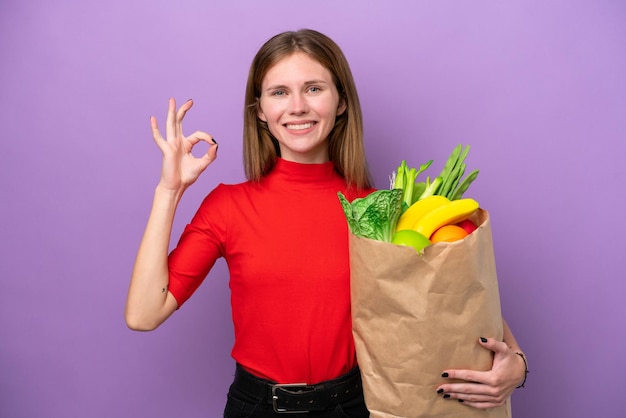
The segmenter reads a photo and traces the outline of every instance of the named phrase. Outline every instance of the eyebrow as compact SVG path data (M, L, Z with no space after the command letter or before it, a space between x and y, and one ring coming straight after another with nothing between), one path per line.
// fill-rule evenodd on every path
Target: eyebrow
M304 86L314 85L315 84L319 84L330 85L330 83L324 80L318 79L313 79L315 80L311 80L304 82ZM278 84L276 85L272 85L268 86L265 90L267 91L279 89L288 89L288 86L283 84Z

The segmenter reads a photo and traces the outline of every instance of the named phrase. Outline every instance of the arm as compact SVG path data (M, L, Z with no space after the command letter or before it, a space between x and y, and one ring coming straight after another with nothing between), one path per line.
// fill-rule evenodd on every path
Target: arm
M479 343L485 348L493 351L494 355L493 365L491 371L456 370L446 370L442 376L452 379L460 379L465 382L441 384L437 388L437 392L449 399L457 399L467 405L482 409L497 407L501 405L510 397L512 393L524 380L526 372L526 364L520 355L516 354L522 352L512 332L505 321L503 321L503 342L490 338L480 338Z
M170 98L166 126L166 140L162 137L155 118L150 118L153 138L163 155L161 177L155 192L152 207L144 234L140 244L132 274L125 310L125 320L130 329L145 331L155 329L177 309L177 302L171 293L167 291L169 278L168 263L169 244L175 212L179 201L187 187L191 185L216 157L217 145L211 136L202 132L196 132L186 138L182 132L182 122L186 113L193 103L190 99L177 110L175 101ZM197 158L192 155L191 150L200 140L212 144L204 156Z

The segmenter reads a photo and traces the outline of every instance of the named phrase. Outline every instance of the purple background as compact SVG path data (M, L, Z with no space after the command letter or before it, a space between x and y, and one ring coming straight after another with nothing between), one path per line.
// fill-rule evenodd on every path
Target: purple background
M138 417L218 417L234 370L229 353L232 340L226 266L221 260L192 300L154 333L135 333L126 329L122 315L130 272L159 175L160 154L150 137L149 116L155 114L163 123L168 96L197 103L186 119L186 131L207 130L220 140L220 157L182 200L174 230L175 239L202 199L217 183L243 180L241 135L243 92L249 63L260 44L277 32L309 26L336 39L349 58L362 100L368 155L378 188L387 188L387 176L404 157L414 166L433 158L435 174L456 143L472 144L468 165L482 171L469 193L491 212L504 314L528 356L531 370L527 388L513 394L514 417L625 417L626 357L624 254L626 91L626 3L618 0L496 1L242 1L226 3L202 1L4 1L0 5L0 134L0 237L0 416L9 418Z

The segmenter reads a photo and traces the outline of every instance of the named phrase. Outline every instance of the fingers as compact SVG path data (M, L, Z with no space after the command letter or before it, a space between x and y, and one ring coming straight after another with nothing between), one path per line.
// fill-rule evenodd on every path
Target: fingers
M504 342L491 338L487 338L481 337L478 342L484 347L495 353L505 353L509 351L509 346Z
M182 123L188 110L193 106L193 100L189 99L177 110L176 106L176 102L174 98L170 98L168 102L168 111L166 121L166 136L169 141L183 137Z
M182 123L185 116L187 112L193 105L193 101L194 100L190 99L184 103L178 110L176 114L177 133L181 135L182 135Z
M164 139L159 131L156 118L153 116L150 117L150 122L153 140L162 150L162 145L165 140Z
M176 102L174 98L170 98L168 101L168 110L166 120L165 134L168 142L171 142L177 138L182 138L183 136L182 123L188 110L193 106L193 100L190 99L183 104L177 111L176 106ZM156 118L151 117L151 125L153 132L153 136L155 139L164 140L157 127Z
M503 370L510 363L511 351L506 343L497 340L480 337L479 344L494 353L494 361L491 371L482 371L462 369L452 369L444 371L441 376L451 383L440 384L435 390L445 399L457 400L467 405L482 409L496 407L502 405L510 395L513 386L508 381L507 376L512 375L511 370Z
M507 396L497 395L490 395L478 394L462 392L458 393L454 392L443 393L442 398L445 401L456 401L468 406L471 406L480 409L494 408L504 404L508 398Z
M476 400L460 398L453 398L451 397L447 399L451 401L456 401L464 405L472 407L479 409L489 409L498 407L504 405L506 401L498 402L491 400Z
M458 400L464 402L471 402L476 404L481 403L490 403L492 404L499 403L495 396L462 392L451 392L447 393L443 393L442 399L451 400Z
M477 383L456 383L440 385L437 389L437 393L445 400L456 400L465 404L471 406L481 409L494 407L502 405L506 401L508 394L493 386Z
M168 110L166 120L166 138L171 141L175 138L177 133L176 130L176 102L174 98L170 98L168 102Z
M494 384L491 380L492 374L490 371L479 371L463 369L458 369L454 370L445 370L442 376L471 382L475 382L485 384ZM485 348L495 353L496 356L509 354L510 350L506 343L497 340L492 338L479 337L479 344Z
M452 379L462 380L466 382L485 384L489 384L490 371L480 371L464 369L453 369L447 371L442 374L442 377Z
M217 158L217 143L211 135L201 131L197 131L186 137L183 134L182 123L187 113L193 105L193 100L189 99L177 109L175 98L170 98L168 102L168 108L165 131L166 133L165 139L162 135L157 124L156 118L152 116L150 120L153 138L162 151L165 152L171 147L166 146L168 143L176 149L181 149L185 153L191 154L191 148L202 140L209 144L209 148L206 154L200 158L207 165Z
M203 141L209 144L209 148L205 154L201 158L208 165L217 158L217 154L218 146L217 141L209 134L201 131L197 131L190 135L186 139L188 140L192 147L197 144L201 141Z
M186 137L186 139L192 144L190 145L195 145L201 141L207 142L211 147L216 147L217 143L210 134L207 133L202 131L197 131L192 134Z

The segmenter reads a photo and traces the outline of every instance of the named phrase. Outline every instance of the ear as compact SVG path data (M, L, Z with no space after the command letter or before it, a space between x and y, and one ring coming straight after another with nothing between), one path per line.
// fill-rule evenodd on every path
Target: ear
M263 112L260 105L260 101L257 97L256 102L257 116L261 121L266 122L267 122L267 118Z
M347 108L347 105L345 99L341 98L339 104L336 115L339 116L343 114Z

